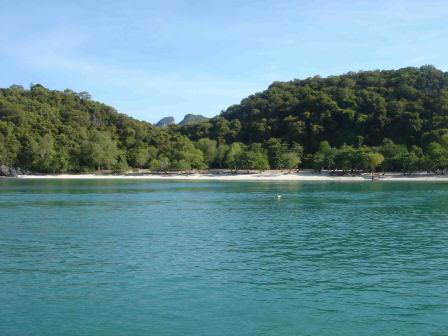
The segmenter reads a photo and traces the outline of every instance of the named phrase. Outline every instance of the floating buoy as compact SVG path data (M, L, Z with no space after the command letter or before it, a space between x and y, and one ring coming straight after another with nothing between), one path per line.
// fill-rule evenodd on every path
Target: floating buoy
M277 195L277 199L281 199L282 196L281 195Z

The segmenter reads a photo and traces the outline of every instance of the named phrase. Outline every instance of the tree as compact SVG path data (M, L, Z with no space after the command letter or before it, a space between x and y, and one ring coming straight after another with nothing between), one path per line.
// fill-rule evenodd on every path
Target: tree
M352 163L351 165L352 169L364 171L368 169L370 161L369 160L369 148L365 147L359 147L361 148L357 148L353 149L352 158Z
M241 130L241 124L240 120L236 119L232 120L231 119L229 126L229 130L226 136L226 141L230 143L233 142L237 141L239 135Z
M384 160L384 156L382 154L373 152L374 153L369 153L367 154L368 160L368 165L370 169L372 172L373 173L377 167L378 167L382 164Z
M297 169L301 161L300 160L299 156L295 153L291 152L289 152L281 154L280 159L280 168L282 169L286 169L290 170Z
M118 151L116 143L107 133L103 132L96 131L92 131L89 137L89 139L84 142L82 146L82 153L84 162L86 162L88 166L100 170L104 168L109 169L113 167L117 162Z
M401 145L395 144L392 140L388 139L384 139L381 146L379 148L380 153L384 156L384 166L385 170L392 171L403 170L405 166L405 160L408 155L408 151L405 145Z
M52 172L52 166L53 160L56 154L54 146L54 139L51 134L46 134L36 142L34 142L32 147L33 157L32 167L38 171L48 172Z
M226 155L225 162L226 166L231 169L236 171L242 167L243 161L242 161L244 150L244 145L240 143L236 142L231 144L228 151Z
M328 142L329 141L322 141L320 143L318 151L314 154L313 159L313 163L314 169L318 170L319 171L323 169L324 168L331 169L334 167L335 161L335 157L336 153L335 149L330 146Z
M217 158L218 152L217 145L217 141L206 138L202 138L197 141L196 146L197 148L201 150L204 156L204 158L207 163L209 167L213 167Z
M448 153L447 148L436 142L431 142L428 147L428 156L431 163L430 167L431 171L444 170L448 168Z
M420 170L426 169L427 158L425 158L422 148L421 148L417 146L412 146L412 147L405 159L404 165L406 173L407 172L414 172Z
M316 171L320 172L324 167L325 169L325 156L322 152L318 151L319 152L314 153L313 158L312 156L313 167Z
M282 143L280 139L276 138L271 138L265 142L265 147L267 150L268 158L270 167L273 169L277 169L281 168L281 158L282 154L286 152L287 149L285 144Z
M262 171L263 170L269 169L269 164L267 155L265 151L260 144L256 143L251 145L250 149L243 152L241 160L242 162L242 168L250 169L254 169Z
M142 168L146 166L147 165L150 158L150 154L149 147L135 147L129 151L128 158L129 164L133 167Z
M185 138L182 138L177 141L174 146L173 150L172 161L175 162L186 161L192 168L199 169L205 169L207 166L204 161L203 152L195 147L191 141Z
M182 159L180 160L175 162L173 168L177 170L183 171L187 171L191 170L191 164L187 161Z
M0 121L0 165L5 165L12 166L16 163L20 150L20 142L18 141L10 124L2 121Z
M219 117L215 120L215 121L212 126L211 131L212 136L220 142L224 142L225 140L226 135L230 132L229 123L225 118Z
M339 169L343 170L344 171L353 170L355 165L354 164L354 155L355 151L353 147L351 146L345 145L336 151L335 158L335 166Z
M78 95L81 100L87 100L85 101L91 100L92 97L91 97L90 93L86 92L88 91L83 91L78 94Z
M119 152L117 156L117 159L112 168L115 173L122 173L127 171L129 167L127 162L125 153L123 152Z
M229 147L227 144L221 143L217 146L217 149L215 163L215 167L218 168L222 168L226 167L226 157L228 150L229 152Z
M150 169L160 171L167 172L171 165L171 163L169 159L165 156L161 156L157 159L153 159L150 163Z

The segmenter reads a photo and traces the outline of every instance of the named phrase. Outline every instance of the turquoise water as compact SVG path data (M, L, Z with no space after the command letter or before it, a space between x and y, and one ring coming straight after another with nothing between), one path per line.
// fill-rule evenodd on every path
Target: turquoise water
M0 181L0 335L330 335L448 335L448 184L426 183L288 183L99 181Z

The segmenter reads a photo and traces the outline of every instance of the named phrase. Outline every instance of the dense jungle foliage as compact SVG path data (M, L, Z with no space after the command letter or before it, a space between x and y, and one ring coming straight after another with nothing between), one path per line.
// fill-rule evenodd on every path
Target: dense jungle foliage
M210 138L219 142L231 143L236 141L248 144L259 143L268 151L275 144L281 143L286 149L303 147L302 166L307 167L352 170L365 170L369 167L380 166L386 170L405 171L446 169L448 165L448 74L429 66L403 68L398 70L354 72L325 78L317 77L287 82L275 82L266 90L248 97L239 104L230 107L220 115L206 122L175 128L191 139ZM280 167L270 160L270 164L275 168Z
M129 167L149 167L160 170L174 169L205 168L203 154L185 136L157 128L148 123L139 121L119 113L109 106L93 101L87 92L76 93L69 90L62 92L49 90L40 85L32 85L28 91L17 85L0 91L0 164L16 166L38 172L73 172L90 171L98 169L113 169L119 171L125 170Z
M218 116L208 120L160 128L119 113L111 107L94 101L87 92L76 93L70 90L54 91L37 84L27 89L16 85L0 90L0 164L18 167L36 172L79 172L107 169L121 171L131 168L148 168L161 171L215 168L242 169L295 169L299 167L351 171L385 170L410 172L418 170L443 171L448 168L448 74L428 65L418 68L404 68L399 70L358 72L324 78L315 77L287 82L275 82L267 90L244 99L240 104L232 106Z

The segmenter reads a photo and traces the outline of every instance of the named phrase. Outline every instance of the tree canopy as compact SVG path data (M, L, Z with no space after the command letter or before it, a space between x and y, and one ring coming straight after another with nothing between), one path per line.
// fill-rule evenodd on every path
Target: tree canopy
M409 67L397 70L352 72L339 76L315 77L287 82L275 82L266 90L243 99L240 104L231 106L217 116L207 120L160 128L118 113L114 108L93 100L88 92L50 90L36 83L28 89L15 85L0 90L0 164L19 167L36 172L78 172L105 169L120 171L129 167L163 170L183 170L213 168L242 169L287 169L306 168L354 171L371 171L375 170L408 171L424 170L439 171L448 169L448 74L428 65L418 68Z
M289 82L275 82L266 90L243 99L240 104L230 106L218 116L200 124L180 126L176 129L193 140L204 137L229 144L235 141L247 144L260 143L267 149L271 167L280 168L279 155L280 148L290 148L298 145L303 148L302 167L331 168L343 169L355 165L347 159L351 154L352 148L360 155L369 148L373 151L383 151L384 161L378 164L387 170L446 169L448 165L444 162L442 153L447 152L448 126L448 74L428 65L418 68L410 67L397 70L351 72L343 75L324 78L318 76ZM375 158L378 162L379 155L371 156L371 167ZM326 150L319 146L327 146Z

